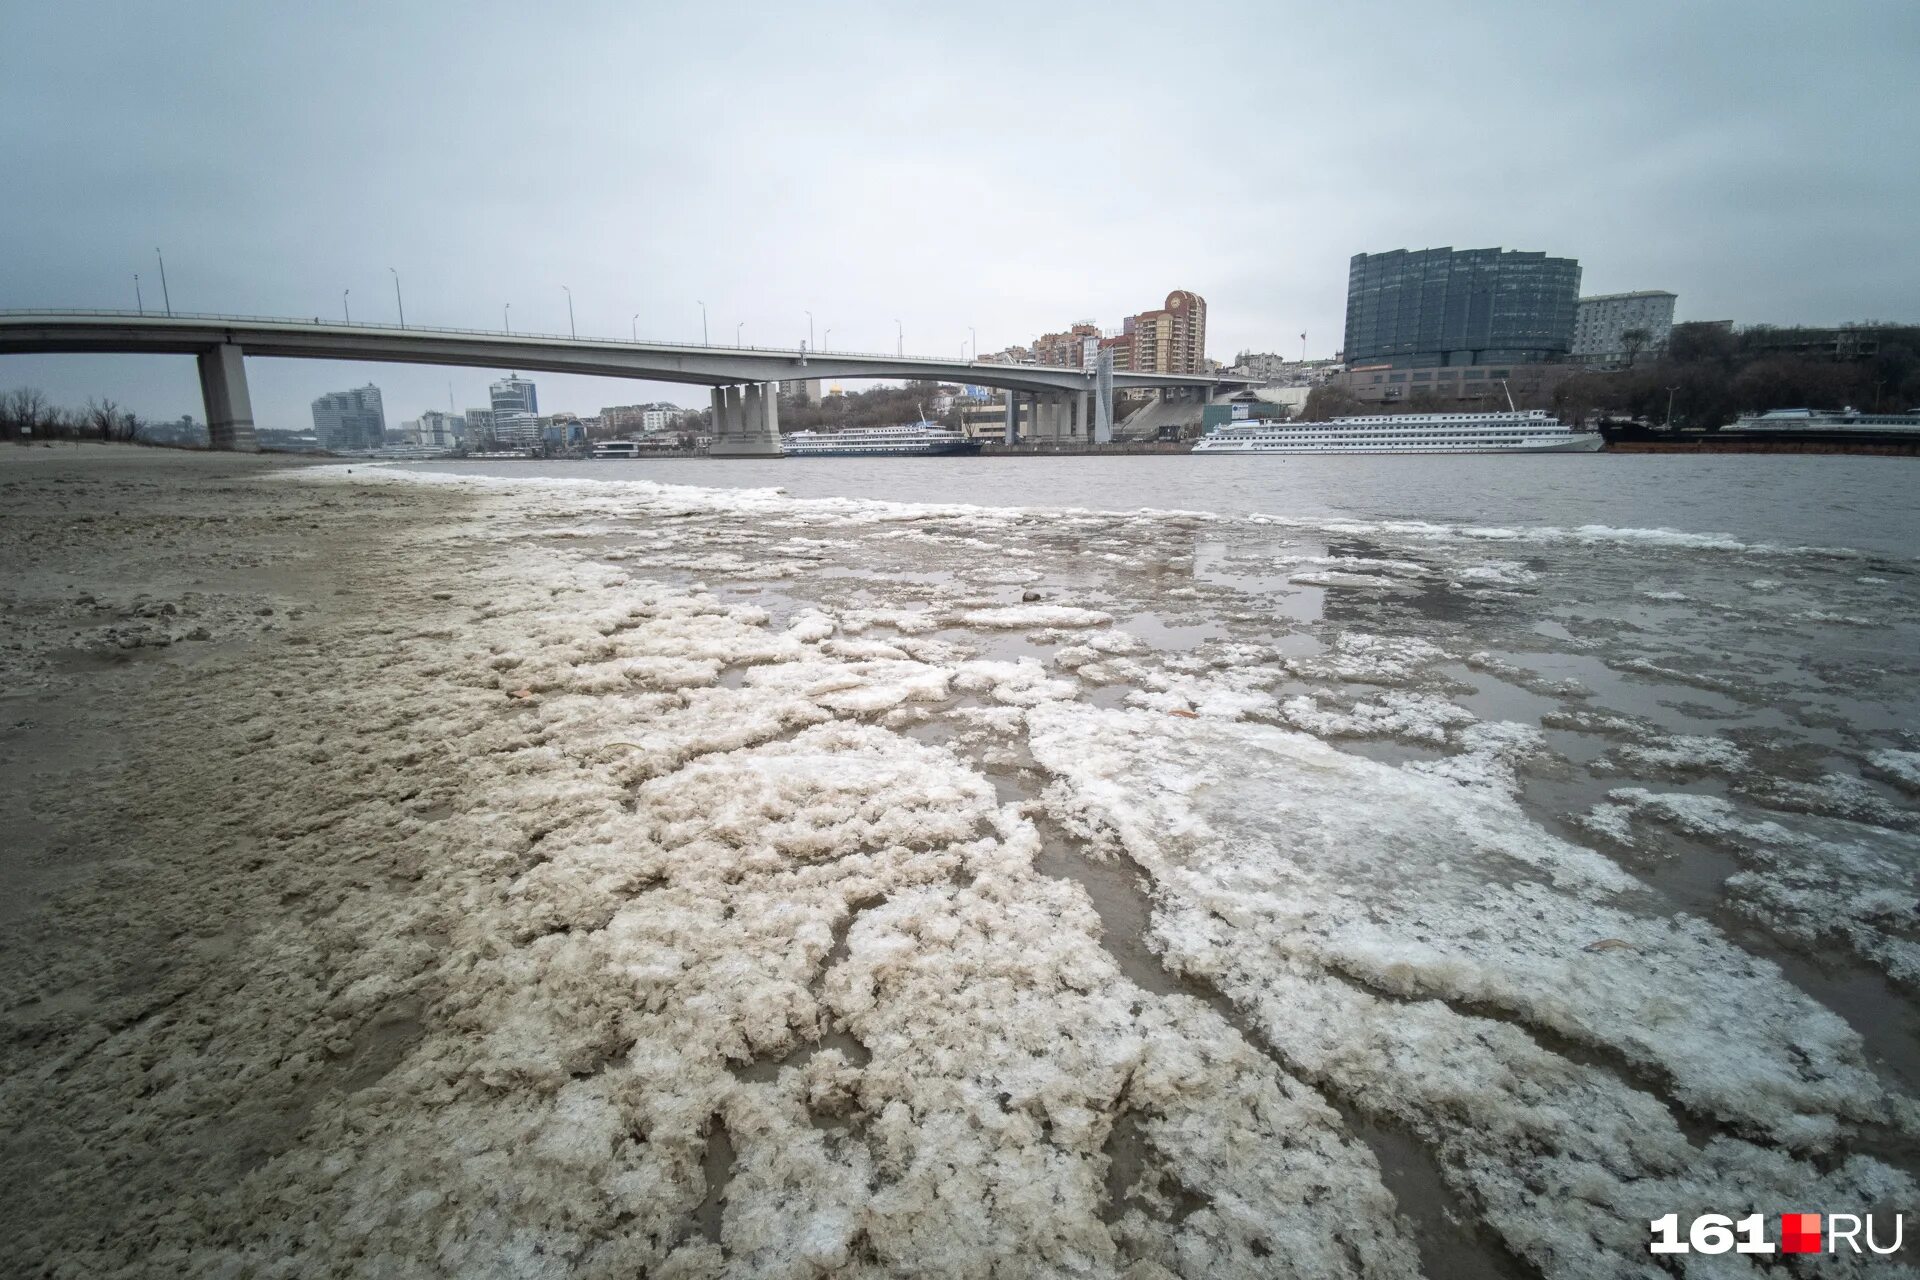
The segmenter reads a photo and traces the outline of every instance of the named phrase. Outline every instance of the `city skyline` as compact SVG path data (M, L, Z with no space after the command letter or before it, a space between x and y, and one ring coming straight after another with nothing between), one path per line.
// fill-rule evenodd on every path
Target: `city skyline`
M1634 6L1602 17L1483 7L1494 23L1435 24L1413 7L1201 6L1186 28L1108 20L1092 28L1022 12L1019 42L986 64L968 55L994 11L898 18L864 5L767 16L725 31L729 60L711 55L724 16L584 10L565 26L502 6L465 23L430 5L357 23L214 4L187 16L78 6L13 14L16 45L39 51L0 87L0 137L22 185L0 218L0 237L33 250L0 262L5 305L132 307L137 272L147 305L159 309L158 246L174 309L390 321L545 331L603 335L699 341L703 317L714 343L797 346L813 327L821 346L938 355L1027 343L1076 316L1111 324L1179 288L1208 299L1209 355L1294 350L1303 330L1315 357L1339 348L1349 257L1386 246L1516 246L1580 260L1583 294L1672 289L1686 318L1782 323L1910 318L1920 258L1889 211L1912 206L1914 179L1887 161L1917 140L1910 81L1889 69L1920 35L1920 17L1900 5L1868 4L1816 15L1794 8ZM297 428L322 390L379 381L398 416L481 403L497 371L254 359L249 366L260 425ZM0 385L36 385L62 403L104 394L154 418L201 412L191 361L17 356L0 367ZM1218 66L1222 86L1164 121L1136 100L1127 66ZM427 98L408 91L417 65L478 66L501 40L525 49L551 80L459 80ZM699 405L684 386L542 376L551 403L575 408L656 399ZM1432 45L1401 75L1381 78L1363 31L1413 24ZM1064 102L1123 127L1085 132L1071 145L1025 140L1027 124ZM1265 96L1223 92L1245 74L1226 51L1267 43L1289 91ZM346 163L379 199L314 202L307 177ZM1505 124L1473 151L1430 141L1489 117ZM98 70L98 90L76 99L58 81L75 64ZM1467 56L1540 74L1461 77ZM1171 150L1187 157L1178 178L1137 160ZM915 194L963 183L978 199L930 202ZM793 40L816 25L834 36L792 60ZM1512 107L1544 93L1549 111Z

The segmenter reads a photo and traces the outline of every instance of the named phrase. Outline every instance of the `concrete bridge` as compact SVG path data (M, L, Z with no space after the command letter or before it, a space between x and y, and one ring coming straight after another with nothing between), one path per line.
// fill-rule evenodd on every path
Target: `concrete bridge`
M0 353L115 353L184 354L196 356L213 449L257 450L243 359L244 355L457 366L579 374L707 385L711 390L714 456L765 456L779 454L777 382L794 379L888 379L949 381L1007 390L1007 433L1011 443L1021 394L1030 398L1027 420L1033 432L1103 442L1111 439L1110 407L1112 390L1145 389L1201 398L1247 386L1246 380L1205 376L1113 372L874 354L621 341L483 331L194 314L159 315L109 311L0 311Z

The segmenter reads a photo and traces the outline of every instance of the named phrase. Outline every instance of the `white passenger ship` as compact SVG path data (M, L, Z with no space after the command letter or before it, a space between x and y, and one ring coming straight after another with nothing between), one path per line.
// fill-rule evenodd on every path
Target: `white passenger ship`
M1590 452L1599 450L1604 442L1598 433L1576 432L1542 410L1521 411L1345 416L1324 422L1267 421L1220 427L1194 445L1193 453L1511 453Z
M1864 413L1849 407L1838 412L1800 408L1771 410L1763 414L1742 416L1732 425L1735 430L1776 430L1800 432L1920 432L1920 409L1901 413Z
M853 428L828 432L798 431L784 436L782 442L786 455L798 457L843 456L925 456L978 453L982 446L980 441L967 439L962 433L923 421L918 423L874 428Z

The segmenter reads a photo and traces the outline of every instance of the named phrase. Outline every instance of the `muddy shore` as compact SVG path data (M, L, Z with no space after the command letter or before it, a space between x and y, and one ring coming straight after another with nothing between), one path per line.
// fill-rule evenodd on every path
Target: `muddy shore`
M8 628L0 658L5 894L0 900L7 1125L0 1168L0 1228L21 1274L167 1271L165 1255L152 1255L157 1220L181 1217L295 1143L319 1102L374 1082L420 1035L417 963L392 976L392 989L346 1012L336 1005L351 962L287 966L289 955L364 951L390 939L344 937L349 918L392 928L421 864L407 849L440 819L457 782L448 751L388 713L339 715L342 704L380 686L386 659L449 611L444 591L470 557L432 532L459 520L466 503L455 493L390 494L374 502L278 480L286 461L86 447L10 451L0 462ZM318 723L331 725L300 750L284 750L276 740Z
M1544 534L1524 560L1479 538L1275 528L1190 515L932 507L636 486L474 480L92 447L0 456L0 772L0 1114L0 1269L30 1275L1262 1275L1642 1275L1645 1222L1663 1211L1909 1203L1915 1134L1912 898L1920 742L1870 715L1913 614L1905 565L1677 536ZM1666 650L1692 627L1745 642L1743 683L1676 672ZM1789 699L1767 683L1834 626L1854 644ZM1598 590L1654 604L1641 622L1594 617ZM1745 580L1740 597L1694 619L1689 599ZM1555 654L1534 625L1550 615L1582 623Z

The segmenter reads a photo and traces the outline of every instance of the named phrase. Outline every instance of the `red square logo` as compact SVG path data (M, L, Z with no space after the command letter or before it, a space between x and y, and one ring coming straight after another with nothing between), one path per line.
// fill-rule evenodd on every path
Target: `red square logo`
M1818 1254L1821 1250L1821 1215L1817 1213L1786 1213L1781 1215L1781 1251L1788 1254L1803 1253Z

